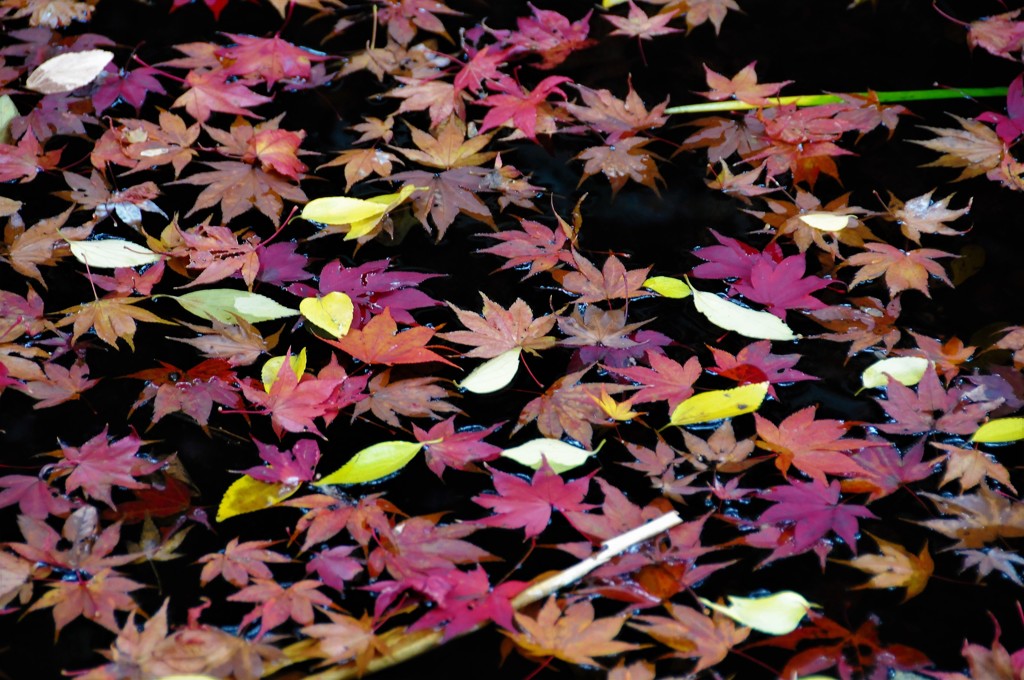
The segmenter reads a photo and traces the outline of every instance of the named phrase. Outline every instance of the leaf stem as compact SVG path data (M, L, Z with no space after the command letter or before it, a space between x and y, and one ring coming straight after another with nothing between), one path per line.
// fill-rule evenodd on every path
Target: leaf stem
M887 103L932 100L1006 96L1007 87L991 87L987 88L937 88L920 90L850 93L858 97L876 97L880 103ZM665 113L673 115L726 111L735 111L759 108L758 106L735 100L715 101L666 108ZM843 102L840 94L821 94L819 95L800 95L771 98L771 106L791 105L800 106L813 106Z

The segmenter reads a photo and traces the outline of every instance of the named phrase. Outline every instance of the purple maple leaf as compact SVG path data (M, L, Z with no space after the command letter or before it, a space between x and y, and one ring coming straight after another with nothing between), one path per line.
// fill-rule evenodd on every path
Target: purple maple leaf
M267 246L259 245L256 250L259 261L259 268L256 279L277 287L287 283L306 280L313 278L313 274L304 270L308 260L307 256L297 253L297 244L293 242L279 242ZM235 275L240 276L240 272Z
M714 230L710 230L721 245L703 247L693 251L694 255L706 261L693 269L691 275L697 278L749 280L751 270L756 263L764 259L774 262L779 262L783 259L780 247L774 243L769 245L763 252L736 239L724 236Z
M840 504L840 482L834 479L828 487L816 482L799 482L791 480L790 484L773 487L759 494L760 498L770 501L775 504L760 515L758 522L762 524L773 524L783 522L792 522L794 528L793 539L793 550L795 554L811 548L830 531L835 532L850 548L856 555L856 535L858 528L857 518L877 518L870 510L863 506L846 503Z
M804 276L806 264L804 255L793 255L776 262L770 257L762 257L754 262L749 272L748 277L737 281L731 286L731 292L741 294L749 300L766 305L770 313L782 318L788 309L822 309L826 304L809 294L829 286L831 281L814 276Z
M974 403L962 400L963 388L954 387L947 391L943 388L935 371L931 367L925 373L915 391L889 376L885 399L875 399L895 422L876 425L880 431L892 434L922 434L935 431L964 435L972 434L986 414L1001 405L999 401Z

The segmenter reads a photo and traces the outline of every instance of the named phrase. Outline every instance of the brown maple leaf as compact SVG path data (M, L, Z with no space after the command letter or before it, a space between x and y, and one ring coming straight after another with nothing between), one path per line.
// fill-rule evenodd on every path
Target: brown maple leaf
M949 444L937 442L930 442L934 446L947 452L945 456L945 473L939 485L941 487L955 480L959 482L961 493L969 490L981 484L986 477L998 481L1016 494L1016 490L1011 482L1009 471L997 460L989 454L977 449L968 449Z
M518 298L507 310L494 302L482 292L483 302L482 314L462 310L450 303L461 323L470 330L443 333L438 336L450 341L475 347L464 355L475 358L490 359L517 347L535 355L541 350L555 346L555 337L546 334L553 328L556 318L552 315L545 315L535 319L529 304Z
M318 171L328 167L343 167L346 181L346 192L355 184L375 174L382 178L387 178L391 175L394 163L403 163L393 154L376 146L368 148L352 148L341 151L336 157L327 163L318 166Z
M736 439L731 419L727 419L706 441L685 430L682 430L687 449L683 456L700 471L713 465L717 471L727 473L738 473L764 459L751 459L750 454L754 451L755 445L754 438Z
M906 237L919 244L921 234L961 235L962 233L946 225L945 222L951 221L967 214L970 210L973 199L969 200L966 207L956 210L947 208L955 193L940 200L932 200L933 190L914 198L904 203L890 192L890 201L887 207L888 218L897 222Z
M574 85L583 100L583 105L566 102L559 104L577 119L601 133L608 135L608 142L613 143L619 139L633 136L642 131L662 127L668 119L665 113L668 103L667 99L649 110L634 89L630 80L627 94L624 100L617 99L609 90L604 89L594 90L582 85Z
M529 402L522 410L513 434L529 423L536 421L538 429L545 437L557 439L566 434L589 448L593 435L593 424L603 424L610 421L599 405L602 388L608 395L628 390L628 386L605 383L579 383L588 368L559 378L540 396Z
M738 627L730 618L716 612L711 618L691 608L668 602L665 606L672 618L660 616L639 616L634 619L642 623L630 623L631 627L640 630L671 649L672 656L697 660L697 666L692 670L695 674L724 660L732 648L746 639L752 631L747 627Z
M585 303L608 301L619 298L629 299L650 295L643 287L643 283L647 278L651 268L627 270L621 261L614 255L609 256L600 270L590 261L575 251L572 257L577 271L565 274L560 283L567 292L579 295L578 302Z
M118 338L123 338L134 352L133 340L137 321L153 323L172 324L149 311L135 306L146 298L117 297L97 300L65 309L59 312L68 315L56 323L57 328L73 324L72 343L91 328L101 340L116 348Z
M650 320L646 320L631 324L626 323L626 309L604 310L594 305L576 305L570 316L557 317L559 330L569 337L558 343L563 346L584 347L601 347L623 349L638 346L639 342L628 337Z
M201 123L205 123L215 111L253 117L260 117L245 107L258 105L273 101L270 97L258 94L249 89L248 85L254 84L252 80L233 79L225 69L212 70L194 69L189 71L185 77L185 82L189 89L175 100L171 107L184 107L192 117Z
M818 310L808 311L807 316L834 332L823 334L818 337L837 342L852 341L848 356L881 343L887 351L892 349L901 337L901 332L897 324L902 307L899 298L893 298L887 305L883 305L877 298L869 297L849 298L848 304L831 306Z
M445 170L454 168L480 166L494 158L497 153L489 151L481 151L489 144L494 133L479 134L466 140L466 124L459 117L451 116L443 121L436 129L433 135L410 125L409 127L413 142L417 149L398 148L409 160L428 167Z
M598 662L592 657L618 654L639 648L636 644L614 641L628 617L624 616L595 619L594 606L587 600L576 602L562 609L554 597L549 597L535 619L521 612L515 612L515 620L521 632L514 633L503 631L523 652L532 657L555 657L572 664L598 666Z
M956 541L955 548L978 549L1001 538L1007 539L1024 537L1024 503L1018 501L992 490L987 484L981 483L977 493L952 497L928 493L921 493L933 502L940 513L955 518L925 520L919 523Z
M238 273L251 291L260 267L260 263L257 248L260 239L252 234L240 244L238 237L227 227L202 224L183 232L179 227L178 231L189 258L188 268L201 270L200 275L190 282L179 287L185 288L217 282Z
M925 129L940 136L927 140L910 140L914 143L943 154L940 158L924 165L923 167L943 167L964 168L955 181L962 180L984 174L998 167L1006 154L1006 146L993 129L980 122L950 114L960 124L962 129L921 126Z
M852 567L873 575L868 582L854 587L854 589L864 589L871 588L880 589L898 587L906 588L904 602L914 597L923 591L934 570L934 563L928 551L927 541L918 555L912 554L901 545L884 540L870 534L880 548L881 554L860 555L849 561L837 560L832 561Z
M52 362L47 362L43 367L45 379L28 381L18 389L37 401L32 408L37 409L46 408L72 400L78 399L81 393L89 389L98 383L100 379L89 379L89 371L88 366L78 361L69 369Z
M46 284L38 268L40 266L52 266L70 252L62 244L64 240L59 232L74 208L69 208L63 212L38 222L28 229L20 221L10 220L5 227L3 248L0 252L0 260L6 262L19 273L36 280L45 288Z
M308 199L300 187L289 182L277 173L269 172L245 162L237 161L217 161L205 163L214 170L194 174L170 184L191 184L203 187L187 217L200 210L220 205L222 216L221 221L225 224L254 207L269 218L276 225L280 222L284 199L297 203L305 203Z
M77 204L82 208L94 210L90 224L95 224L113 214L123 222L137 229L141 226L142 212L151 212L166 217L165 213L152 200L161 194L154 182L148 181L117 191L111 190L104 178L94 169L89 179L69 172L64 173L65 180L73 190L69 192L58 192L57 195Z
M860 267L851 284L850 288L883 275L891 296L908 289L916 289L931 298L928 288L929 275L934 276L949 286L953 285L942 266L934 260L945 257L958 257L952 253L928 248L905 251L883 243L866 243L864 247L866 252L858 253L848 258L847 265Z
M390 368L371 379L367 385L369 396L356 404L353 411L353 419L368 411L373 413L379 419L395 427L403 426L397 416L412 417L427 417L440 420L442 413L461 413L460 409L446 400L454 395L438 383L439 379L435 377L419 377L391 381Z
M599 172L605 175L611 185L613 194L617 194L630 179L659 193L659 184L665 184L655 162L659 157L645 148L652 140L642 137L630 137L600 146L589 147L574 157L585 161L581 182Z
M182 325L200 334L198 338L169 338L175 341L185 343L197 348L207 357L225 359L232 367L252 364L264 354L268 353L276 347L282 329L266 338L251 323L237 316L234 324L226 324L213 320L211 328L182 322Z

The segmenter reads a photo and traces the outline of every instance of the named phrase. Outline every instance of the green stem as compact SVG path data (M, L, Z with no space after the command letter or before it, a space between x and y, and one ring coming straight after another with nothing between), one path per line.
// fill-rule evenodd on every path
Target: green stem
M876 96L879 102L884 103L965 98L991 97L1006 96L1007 87L992 87L988 88L937 89L900 91L852 93L856 96L863 97ZM728 100L670 107L665 112L671 115L744 110L759 108L758 106L735 100ZM842 102L841 96L834 94L802 95L777 97L770 100L772 106L787 105L812 106Z

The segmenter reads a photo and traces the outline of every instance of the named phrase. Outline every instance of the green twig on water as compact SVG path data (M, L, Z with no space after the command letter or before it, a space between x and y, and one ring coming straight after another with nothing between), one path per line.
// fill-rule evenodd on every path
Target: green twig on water
M986 88L936 89L901 91L852 93L853 96L864 97L876 96L880 103L889 103L930 100L991 97L1006 96L1007 87ZM707 102L696 104L669 107L665 112L670 115L743 110L758 108L758 106L734 100ZM841 95L831 94L801 95L770 98L771 106L787 105L812 106L842 102Z

